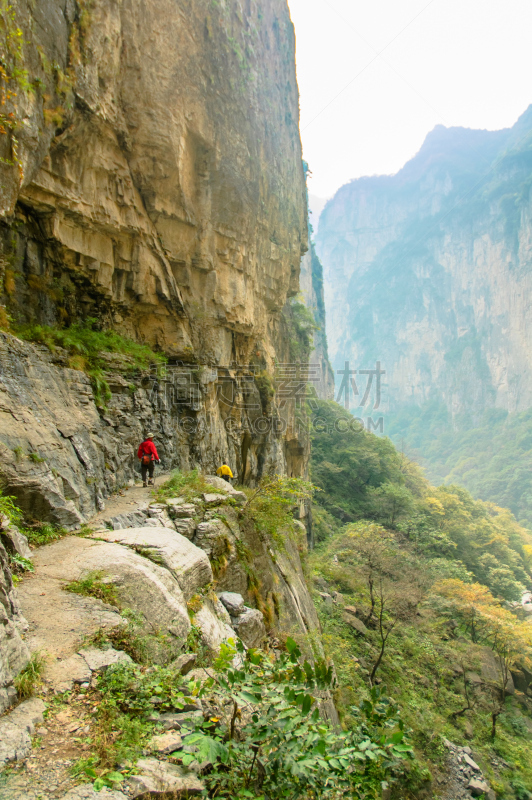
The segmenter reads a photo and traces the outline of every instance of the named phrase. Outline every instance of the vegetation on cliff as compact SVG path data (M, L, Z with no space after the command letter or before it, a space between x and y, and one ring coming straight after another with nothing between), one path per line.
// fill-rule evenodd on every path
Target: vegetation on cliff
M469 416L460 416L452 421L445 404L434 401L421 406L406 406L390 415L387 425L390 437L398 444L404 442L411 456L425 467L427 474L434 483L459 484L468 489L474 497L494 502L511 510L523 526L532 527L532 493L530 488L532 432L532 411L510 414L502 409L492 409L484 412L472 423Z
M8 329L20 338L45 345L52 353L60 347L67 352L67 364L70 368L82 370L89 375L93 387L96 404L103 407L112 395L104 373L109 369L108 353L119 357L119 363L112 364L126 374L166 363L166 356L145 345L128 338L110 329L103 329L96 318L88 318L82 322L78 322L64 328L37 324L19 325L7 325Z
M520 604L521 592L531 584L530 565L532 534L516 522L511 513L490 503L474 500L466 490L456 486L432 487L417 466L396 450L389 440L375 436L352 424L349 413L334 403L321 403L314 419L311 479L324 490L315 496L315 534L320 543L310 558L327 655L333 658L338 674L337 700L345 724L350 725L350 705L376 685L384 686L399 704L420 761L410 769L409 796L416 797L430 776L447 783L444 738L460 744L470 744L499 798L532 798L532 772L527 752L532 723L532 704L529 698L532 663L532 629Z

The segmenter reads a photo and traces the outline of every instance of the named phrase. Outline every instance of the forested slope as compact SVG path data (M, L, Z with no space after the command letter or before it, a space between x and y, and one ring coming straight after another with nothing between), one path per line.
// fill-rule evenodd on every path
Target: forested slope
M431 486L417 466L396 449L390 440L367 433L336 403L321 403L313 423L312 480L323 490L315 495L314 531L318 544L310 560L327 652L334 660L339 680L337 699L345 725L351 720L353 705L374 686L386 687L386 692L398 703L418 758L408 773L403 796L457 797L469 795L457 777L445 740L470 748L497 798L532 798L532 771L528 750L531 734L532 625L521 603L522 592L531 585L532 536L508 511L488 502L476 501L461 486Z

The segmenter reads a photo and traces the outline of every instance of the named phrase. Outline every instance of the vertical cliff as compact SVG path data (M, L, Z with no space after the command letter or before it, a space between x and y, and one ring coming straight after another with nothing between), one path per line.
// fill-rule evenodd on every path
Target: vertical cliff
M19 486L21 473L30 472L40 497L58 493L74 516L90 513L112 486L132 476L134 443L147 427L155 427L168 465L214 467L220 458L229 458L242 479L253 482L267 466L301 475L306 469L307 442L300 441L291 400L280 409L263 397L258 376L272 373L274 363L287 358L283 306L298 290L301 255L307 250L306 192L298 125L298 97L294 61L294 32L285 0L262 2L166 0L48 0L39 4L18 0L3 10L3 112L0 140L3 327L15 332L28 322L61 328L86 319L160 351L170 360L166 370L126 377L120 363L110 365L112 397L99 413L93 406L90 386L68 353L55 352L51 361L44 349L18 344L7 335L2 381L3 405L0 438L4 444L7 479L24 503L31 502ZM26 455L38 450L43 461L21 467L12 458L17 447ZM83 395L81 416L68 410L70 391ZM42 404L35 381L46 387L48 401ZM73 444L76 435L85 439L84 456ZM22 383L30 387L20 403Z
M473 423L484 408L496 407L512 411L527 409L532 403L532 328L530 324L530 298L532 293L530 248L532 111L528 110L512 129L494 132L438 127L430 134L417 156L396 175L360 179L342 187L322 212L317 248L324 265L328 316L329 345L334 366L351 360L353 368L371 368L380 360L386 372L390 410L405 404L419 404L435 398L445 404L452 418L465 413Z
M326 328L326 317L323 276L323 268L320 260L317 255L314 243L311 241L309 249L301 261L300 287L306 305L313 315L316 326L312 336L312 351L310 355L311 371L310 377L318 399L334 399L334 374L329 361Z

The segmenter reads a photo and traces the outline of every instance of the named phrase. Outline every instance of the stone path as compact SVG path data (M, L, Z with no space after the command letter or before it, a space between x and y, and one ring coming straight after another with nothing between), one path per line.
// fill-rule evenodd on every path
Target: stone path
M62 664L77 652L85 638L99 629L119 624L120 618L115 609L95 598L78 595L62 590L62 583L58 578L60 571L53 569L55 565L49 562L53 549L38 548L33 555L36 573L28 573L18 588L18 595L23 615L30 626L25 638L31 652L39 652L48 657L44 675L50 689L55 689L57 684L66 680ZM153 500L153 489L135 486L110 497L106 504L106 509L95 516L89 523L91 527L97 527L114 516L135 510L138 506ZM68 550L69 536L62 543L61 552Z
M91 702L79 690L79 682L66 702L56 693L72 688L72 677L90 677L90 672L77 654L87 637L100 628L110 627L120 623L120 617L114 608L95 598L82 596L65 591L55 572L58 565L50 561L51 548L43 547L33 552L35 573L28 573L18 587L18 596L23 614L29 625L25 638L31 652L38 652L46 657L42 696L48 707L45 722L36 728L32 751L26 759L21 751L21 760L0 774L0 799L5 800L57 800L78 782L71 774L71 767L78 760L89 755L89 746L83 742L92 728ZM111 517L132 511L142 504L153 500L153 490L139 485L122 491L106 500L106 509L90 521L91 527L98 527ZM70 537L61 541L61 549L68 548ZM78 542L77 537L72 537L73 546Z

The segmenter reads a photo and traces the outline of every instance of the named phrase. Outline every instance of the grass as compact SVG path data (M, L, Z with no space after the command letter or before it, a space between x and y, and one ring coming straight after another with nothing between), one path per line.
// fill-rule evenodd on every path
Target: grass
M186 502L197 501L204 492L219 493L219 490L208 484L204 476L198 470L186 471L177 470L172 474L171 478L159 487L156 493L157 500L163 502L168 499L175 497L183 497Z
M33 653L28 663L15 679L14 684L20 698L24 699L32 696L40 686L42 682L42 675L46 661L45 657L41 653Z
M110 330L98 330L98 321L94 318L89 318L83 322L75 323L67 328L60 328L35 324L12 326L13 332L19 337L27 341L36 342L47 346L52 352L60 347L69 353L69 366L74 369L82 370L90 377L97 405L104 406L112 396L105 375L108 365L102 354L108 353L123 356L119 366L121 372L132 373L149 367L154 364L160 366L167 362L163 354L154 352L150 347L136 342Z
M121 613L127 624L110 628L101 628L87 638L85 643L103 649L110 647L125 652L138 664L149 666L156 661L163 664L168 663L175 658L176 653L168 644L168 638L155 628L152 633L145 633L145 621L143 617L130 609L124 609Z
M48 523L44 523L38 522L34 526L21 528L21 532L27 537L29 543L34 546L43 546L70 534L65 528Z
M71 582L64 587L67 591L86 596L90 596L101 600L111 605L118 606L118 601L114 584L105 581L105 574L101 571L92 571L79 580Z
M157 723L151 718L154 710L153 697L158 699L157 710L161 712L181 708L186 701L181 690L190 683L171 667L150 664L150 668L133 664L121 664L110 667L98 681L98 686L94 698L97 702L95 722L90 743L91 755L76 762L71 769L74 777L85 777L95 781L95 788L119 783L123 777L122 772L133 767L134 762L145 752L149 739L158 729Z

